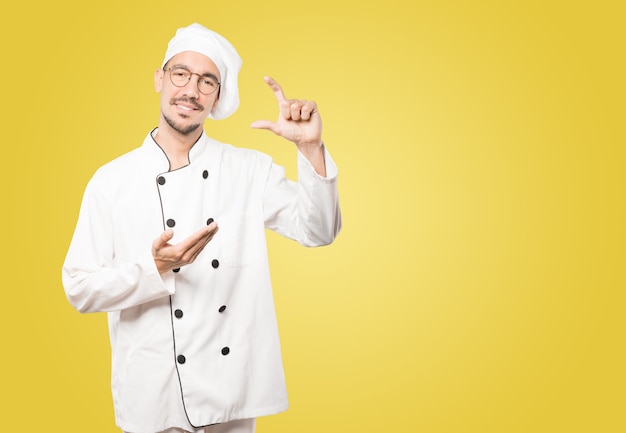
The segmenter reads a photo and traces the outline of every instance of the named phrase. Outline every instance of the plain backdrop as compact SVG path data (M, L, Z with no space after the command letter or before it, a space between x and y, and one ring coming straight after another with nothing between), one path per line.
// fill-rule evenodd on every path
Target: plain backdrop
M0 177L2 244L2 431L115 433L110 387L110 352L105 314L80 315L67 303L60 280L62 263L73 232L84 187L97 167L138 146L158 121L158 100L152 78L176 29L196 21L221 33L235 45L245 61L240 75L241 107L229 120L205 122L206 132L218 140L267 152L295 178L295 149L269 132L249 129L252 120L276 118L276 101L262 77L269 74L282 85L288 97L315 99L323 116L325 141L338 166L344 229L334 245L310 250L268 232L273 283L291 406L286 413L258 420L258 433L430 432L625 432L624 253L624 113L624 8L619 1L305 1L36 1L5 4L0 18L2 167Z

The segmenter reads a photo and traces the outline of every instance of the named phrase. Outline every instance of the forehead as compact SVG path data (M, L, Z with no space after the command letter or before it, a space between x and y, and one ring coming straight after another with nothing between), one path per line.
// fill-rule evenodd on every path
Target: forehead
M173 56L167 63L168 67L171 67L175 65L185 66L193 72L203 75L204 74L212 74L220 78L220 74L218 69L214 62L208 57L202 54L192 51L184 51Z

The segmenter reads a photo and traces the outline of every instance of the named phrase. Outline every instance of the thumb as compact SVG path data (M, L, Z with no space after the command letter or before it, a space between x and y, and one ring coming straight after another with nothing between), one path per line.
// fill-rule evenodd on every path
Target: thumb
M250 126L251 128L256 129L264 129L272 131L275 134L280 135L280 132L276 124L273 122L265 120L258 120L253 122Z
M154 244L153 244L155 248L159 248L164 246L172 239L174 235L174 231L172 229L168 229L161 233L161 234L156 240L155 238Z

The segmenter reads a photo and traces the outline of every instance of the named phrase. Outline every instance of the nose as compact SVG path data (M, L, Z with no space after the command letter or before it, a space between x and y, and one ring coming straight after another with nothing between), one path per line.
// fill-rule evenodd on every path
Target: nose
M189 96L188 97L197 99L199 96L199 90L198 83L199 77L194 77L196 76L192 75L187 83L183 88L183 92L185 96Z

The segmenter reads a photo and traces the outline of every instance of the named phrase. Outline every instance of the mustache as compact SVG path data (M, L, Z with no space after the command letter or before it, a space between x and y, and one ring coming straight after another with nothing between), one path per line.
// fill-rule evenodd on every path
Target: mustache
M174 98L170 100L170 105L175 105L179 103L183 103L191 105L196 109L203 111L204 107L196 101L192 99L186 98L182 97L184 98Z

